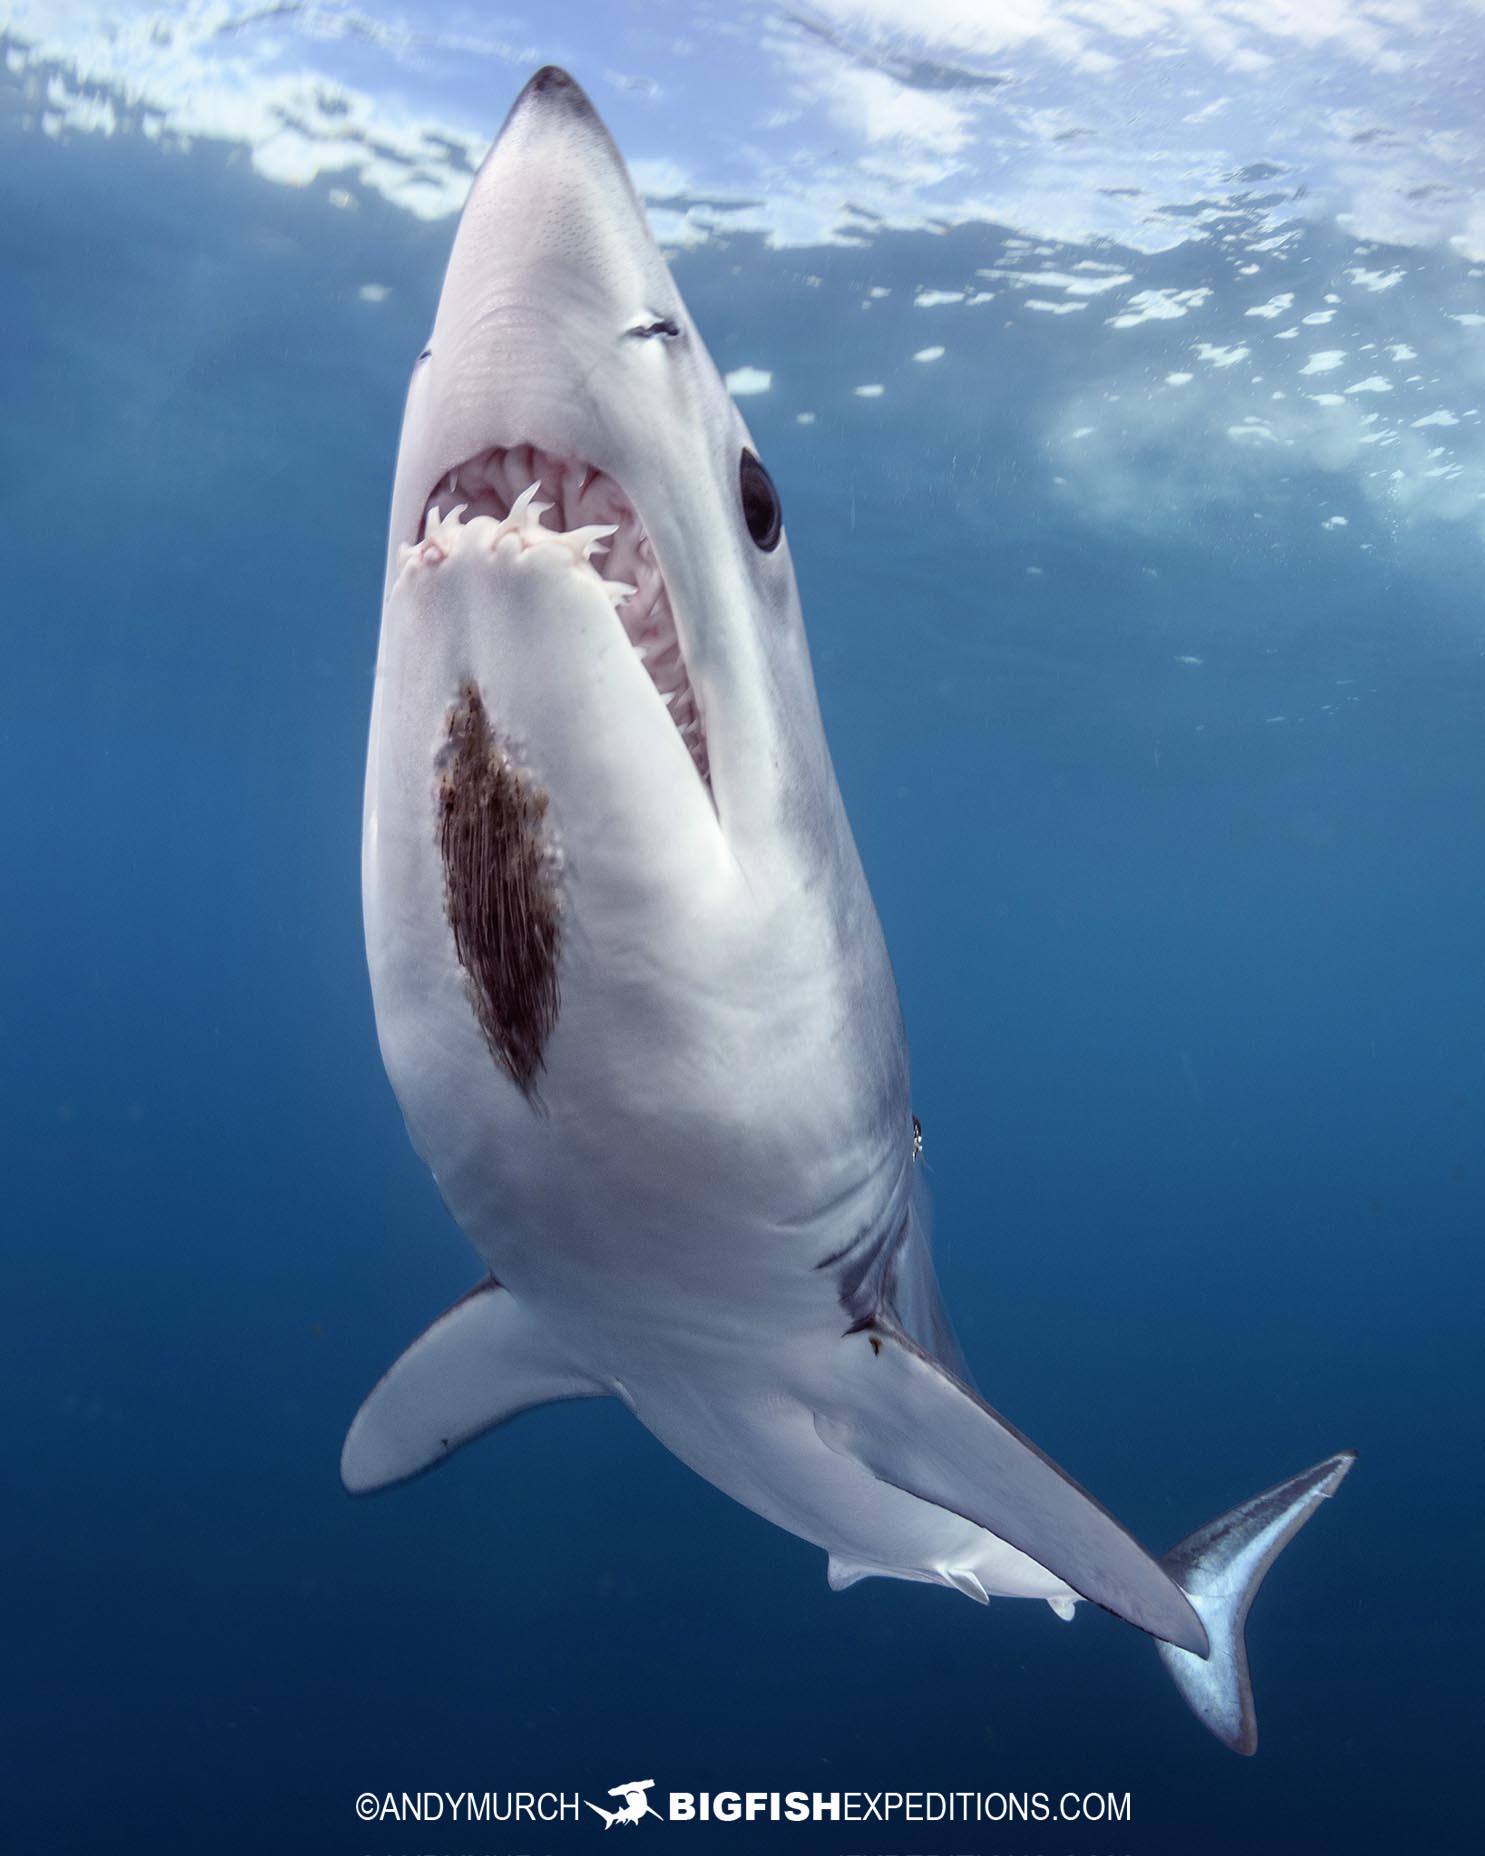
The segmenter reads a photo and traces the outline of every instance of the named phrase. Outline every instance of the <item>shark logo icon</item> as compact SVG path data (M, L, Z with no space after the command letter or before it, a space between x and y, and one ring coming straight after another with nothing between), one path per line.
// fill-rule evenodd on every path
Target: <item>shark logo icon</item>
M664 1820L649 1803L646 1794L655 1785L653 1780L624 1782L609 1789L609 1795L623 1800L622 1807L611 1812L584 1799L586 1805L604 1819L606 1830L616 1824L635 1825L648 1815Z

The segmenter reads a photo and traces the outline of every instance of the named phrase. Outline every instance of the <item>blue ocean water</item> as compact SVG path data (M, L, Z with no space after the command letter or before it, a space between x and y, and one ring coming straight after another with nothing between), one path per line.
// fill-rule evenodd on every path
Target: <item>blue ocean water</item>
M478 1271L406 1138L377 1054L359 933L360 790L391 468L408 364L423 342L453 227L366 192L346 211L329 176L285 187L224 138L165 149L148 133L39 133L33 91L16 75L0 93L0 308L9 360L0 478L7 561L1 800L11 876L0 931L9 1286L1 1316L9 1434L6 1848L383 1852L608 1848L596 1823L542 1832L359 1825L358 1793L549 1787L594 1797L639 1768L663 1787L1129 1792L1133 1820L1114 1826L643 1828L700 1847L1088 1855L1470 1847L1478 1705L1478 1365L1485 1097L1485 662L1480 621L1480 274L1461 250L1365 240L1318 214L1240 283L1231 241L1260 246L1270 201L1238 189L1215 235L1158 253L1029 238L1022 222L876 228L855 245L784 247L743 229L676 250L674 272L721 369L770 369L744 409L784 501L830 741L905 999L946 1291L985 1392L1155 1548L1333 1448L1358 1447L1359 1468L1273 1572L1249 1628L1264 1745L1237 1761L1189 1720L1146 1644L1116 1622L878 1582L830 1595L820 1555L731 1504L602 1403L534 1413L407 1489L352 1503L335 1475L343 1428L380 1370ZM1046 278L1125 274L1083 314L1027 311ZM1285 350L1257 306L1286 291L1321 321Z

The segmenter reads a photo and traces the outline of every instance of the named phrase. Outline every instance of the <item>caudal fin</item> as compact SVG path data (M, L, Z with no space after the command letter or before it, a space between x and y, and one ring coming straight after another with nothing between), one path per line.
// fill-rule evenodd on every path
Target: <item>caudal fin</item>
M1211 1652L1206 1659L1157 1638L1156 1649L1189 1707L1217 1738L1236 1752L1249 1756L1257 1750L1257 1725L1243 1632L1251 1600L1279 1552L1339 1484L1355 1459L1355 1452L1344 1451L1245 1502L1181 1541L1160 1563L1183 1590L1206 1628Z

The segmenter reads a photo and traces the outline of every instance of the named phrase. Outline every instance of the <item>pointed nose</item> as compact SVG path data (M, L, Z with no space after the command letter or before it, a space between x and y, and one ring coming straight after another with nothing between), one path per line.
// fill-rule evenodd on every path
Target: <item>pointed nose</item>
M440 443L427 486L452 465L492 446L531 443L563 455L594 456L594 393L575 389L613 358L637 319L679 314L675 293L620 155L583 89L563 70L550 65L538 71L522 90L472 184L448 262L422 388Z
M511 107L508 120L525 108L538 107L596 114L582 87L565 71L556 65L547 65L538 70L527 82Z
M634 202L624 163L586 92L564 69L550 64L537 71L519 93L488 152L470 196L477 212L482 195L500 191L505 221L527 233L538 218L570 208L573 191L615 192Z
M620 155L586 93L563 69L546 65L522 89L473 183L450 260L440 312L447 334L518 306L529 312L544 347L559 346L577 312L585 308L607 322L641 312L662 268ZM605 328L607 339L621 331Z
M566 71L553 64L541 68L530 78L513 103L492 146L492 153L504 144L534 144L549 136L609 144L609 139L598 112L582 87Z

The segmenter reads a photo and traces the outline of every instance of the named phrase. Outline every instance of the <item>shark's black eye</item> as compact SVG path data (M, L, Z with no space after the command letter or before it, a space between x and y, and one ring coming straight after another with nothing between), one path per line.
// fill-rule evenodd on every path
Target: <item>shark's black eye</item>
M761 551L772 551L778 544L782 531L782 514L778 496L770 476L760 461L750 450L744 449L740 458L739 479L744 519L753 542Z

